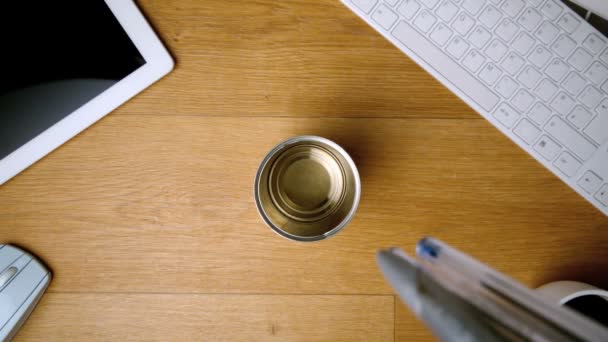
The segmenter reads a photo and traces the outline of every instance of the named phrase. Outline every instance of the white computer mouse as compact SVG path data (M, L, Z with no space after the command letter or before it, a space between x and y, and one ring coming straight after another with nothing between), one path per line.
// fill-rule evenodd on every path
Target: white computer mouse
M47 288L51 279L51 273L43 264L31 255L18 248L13 246L0 244L0 341L10 341L29 316Z

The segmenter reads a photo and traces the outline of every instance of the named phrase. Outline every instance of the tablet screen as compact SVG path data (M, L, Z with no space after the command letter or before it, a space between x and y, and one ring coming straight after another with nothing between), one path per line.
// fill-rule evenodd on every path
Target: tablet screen
M0 57L4 72L0 78L0 159L5 157L143 65L145 61L103 0L87 0L83 1L11 1L3 5L0 14L0 31L3 35Z

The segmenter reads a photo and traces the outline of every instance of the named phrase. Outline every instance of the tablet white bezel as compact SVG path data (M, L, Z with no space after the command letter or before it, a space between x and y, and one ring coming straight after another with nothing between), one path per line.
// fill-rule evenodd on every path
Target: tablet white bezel
M49 128L4 158L0 160L0 185L28 167L88 127L170 72L174 66L173 60L141 13L132 0L104 0L146 62L145 64Z

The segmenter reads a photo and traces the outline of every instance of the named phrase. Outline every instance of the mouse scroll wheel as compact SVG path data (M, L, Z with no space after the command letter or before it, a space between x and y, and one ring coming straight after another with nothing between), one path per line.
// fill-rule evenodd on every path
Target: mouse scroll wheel
M10 267L1 273L0 274L0 288L4 287L13 277L17 272L19 270L15 267Z

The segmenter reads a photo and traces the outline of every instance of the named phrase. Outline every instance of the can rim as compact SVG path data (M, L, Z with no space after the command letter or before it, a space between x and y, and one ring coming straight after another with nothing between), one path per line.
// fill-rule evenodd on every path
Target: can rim
M269 228L270 227L277 234L291 241L304 242L314 242L324 240L335 235L345 227L354 217L359 205L361 194L361 182L359 173L356 165L346 150L336 143L326 138L313 135L304 135L290 138L280 143L269 152L262 161L256 173L254 184L254 197L258 213ZM352 171L355 185L354 194L353 205L344 219L334 228L322 234L314 236L308 237L291 234L283 230L271 222L266 213L262 205L260 198L260 184L263 171L269 162L277 153L294 144L299 142L312 140L323 143L336 150L347 162Z

